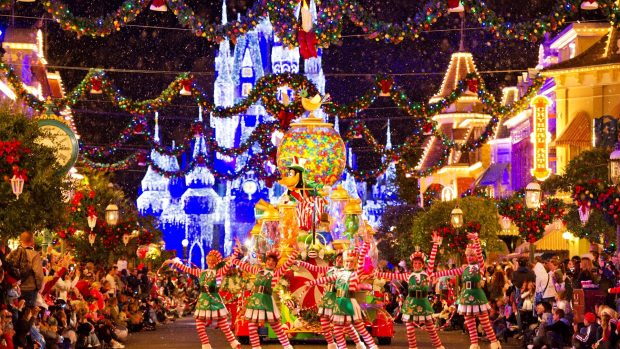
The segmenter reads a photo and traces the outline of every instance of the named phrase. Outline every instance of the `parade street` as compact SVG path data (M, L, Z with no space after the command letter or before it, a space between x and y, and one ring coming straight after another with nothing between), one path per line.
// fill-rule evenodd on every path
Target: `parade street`
M155 331L132 334L126 343L126 349L161 349L165 348L194 349L200 348L200 344L194 328L194 321L192 317L186 317L175 322L161 326ZM460 331L441 331L440 336L446 349L469 349L469 338ZM407 342L405 332L405 325L395 325L396 332L391 345L383 345L379 348L407 348ZM212 328L207 330L213 349L226 349L230 348L221 332ZM430 340L425 331L419 330L417 332L419 349L432 348ZM314 343L292 343L296 348L309 349L326 349L326 344L319 342ZM502 343L502 349L513 349L520 348L520 342L510 338L508 344ZM283 347L275 341L261 344L263 349L279 349ZM481 349L489 348L488 343L481 342ZM349 343L349 348L354 348L353 344ZM251 347L244 344L243 349Z

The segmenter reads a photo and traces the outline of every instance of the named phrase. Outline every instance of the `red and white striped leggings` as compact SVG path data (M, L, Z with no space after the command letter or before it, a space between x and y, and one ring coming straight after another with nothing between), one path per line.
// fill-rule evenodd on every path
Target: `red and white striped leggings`
M366 329L362 321L357 321L352 324L353 329L350 324L343 325L341 324L334 324L334 334L336 342L338 348L347 348L345 336L345 331L355 341L356 336L354 331L357 331L361 336L366 344L370 347L376 347L376 343L372 337Z
M328 316L321 316L320 318L322 334L329 345L330 344L335 343L334 339L334 335L332 331L330 317ZM350 324L345 326L344 330L351 340L353 340L355 344L361 343L360 337L353 327L354 326Z
M442 344L434 324L432 320L426 320L424 324L425 324L425 329L429 335L430 339L434 348L438 348L442 346ZM409 349L413 349L417 348L417 340L415 332L416 327L413 322L407 322L406 325L407 333L407 337L409 345Z
M497 341L497 339L489 319L489 315L486 311L477 315L478 319L479 319L488 340L492 343ZM476 315L465 315L465 324L468 330L471 344L478 344L478 335L476 327Z
M284 348L290 348L291 346L288 337L284 331L282 327L279 319L269 322L269 324L277 336L279 341ZM258 325L253 322L249 322L248 327L251 347L254 349L256 348L260 348L260 339L258 333Z
M227 318L220 318L218 321L218 327L224 334L228 342L232 344L236 339L233 333L230 328ZM196 327L199 337L201 344L210 344L209 339L206 332L207 321L200 319L196 319Z

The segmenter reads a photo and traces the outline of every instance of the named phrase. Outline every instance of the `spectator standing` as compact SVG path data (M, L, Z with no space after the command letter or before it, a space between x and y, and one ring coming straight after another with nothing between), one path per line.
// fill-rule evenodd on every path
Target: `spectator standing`
M32 232L23 232L20 236L20 245L16 250L11 252L7 258L9 263L15 268L19 268L21 285L20 284L22 298L26 299L26 305L31 307L35 306L38 292L42 288L44 275L41 256L38 252L34 250L34 238Z
M543 296L551 281L547 272L545 268L545 263L550 257L546 254L541 255L543 256L536 258L537 261L533 269L536 277L535 286L536 284L535 293L535 304L542 302Z

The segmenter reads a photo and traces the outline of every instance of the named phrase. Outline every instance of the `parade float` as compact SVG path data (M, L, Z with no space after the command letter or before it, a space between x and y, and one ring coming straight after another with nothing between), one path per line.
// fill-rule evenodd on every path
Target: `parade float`
M313 116L313 112L318 109L323 101L319 95L311 99L302 98L302 104L310 115L293 124L278 144L277 165L283 177L278 182L288 189L275 204L260 200L255 207L256 223L244 244L247 250L245 258L249 263L262 264L261 256L276 249L284 259L296 250L304 261L312 265L327 266L337 253L360 243L363 238L368 239L373 233L372 228L363 221L360 199L350 199L348 193L339 185L332 188L341 177L346 163L346 151L344 143L331 124ZM274 289L274 296L279 305L282 316L282 323L290 338L296 340L320 339L321 327L317 313L317 309L324 291L323 286L303 287L306 283L324 275L301 266L296 266L290 269ZM372 335L382 344L390 343L393 335L393 318L382 308L381 299L375 298L373 292L366 291L355 294L365 313L366 325ZM244 286L225 287L225 298L230 300L228 307L234 317L234 332L241 342L248 342L248 326L243 314L249 291ZM277 335L266 325L258 332L268 339L275 339ZM365 268L371 274L374 262L370 252L365 261ZM251 280L253 275L245 275L235 280ZM375 285L376 290L383 285Z

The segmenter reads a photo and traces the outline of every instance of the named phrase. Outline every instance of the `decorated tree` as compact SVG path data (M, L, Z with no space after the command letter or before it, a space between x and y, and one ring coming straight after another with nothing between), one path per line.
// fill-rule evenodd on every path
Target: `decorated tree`
M0 141L2 145L0 151L0 238L7 238L14 237L24 231L35 231L47 228L52 229L64 225L66 221L65 209L66 205L62 194L69 188L69 184L65 181L65 174L60 172L56 164L55 154L54 150L37 143L37 138L42 135L36 121L29 119L21 113L3 105L0 109ZM24 181L23 192L17 200L11 189L10 180L14 175L21 176Z
M576 184L582 183L591 180L607 181L608 177L608 165L610 154L610 150L603 148L594 148L582 152L568 163L565 169L565 173L560 176L555 175L543 182L542 187L545 192L554 192L558 190L568 192L572 191Z
M410 237L399 241L399 246L400 258L406 258L414 250L415 246L420 246L421 250L429 251L432 243L431 235L434 230L444 227L450 222L450 214L457 204L463 211L465 222L469 222L480 225L475 227L479 232L480 238L486 245L486 249L491 250L499 250L503 243L497 238L496 234L500 229L498 221L498 213L495 200L471 196L458 200L447 202L436 201L426 212L419 213L412 222L410 229ZM454 237L447 237L448 241L455 241ZM459 253L463 251L456 248L453 253ZM463 246L458 237L458 247Z

